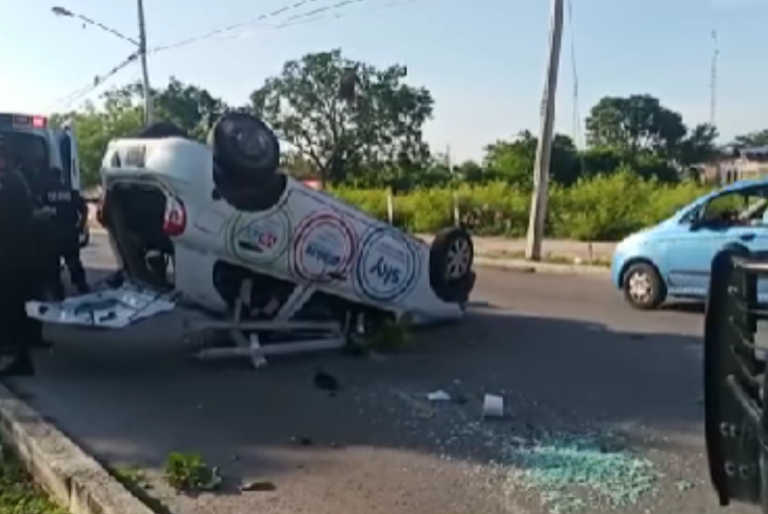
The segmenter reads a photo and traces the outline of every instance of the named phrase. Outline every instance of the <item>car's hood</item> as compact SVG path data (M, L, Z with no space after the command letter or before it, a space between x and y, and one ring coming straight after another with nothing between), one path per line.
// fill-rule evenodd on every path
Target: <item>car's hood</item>
M624 250L634 246L639 246L650 240L655 234L663 229L664 222L660 224L642 229L626 237L617 244L616 251L624 251Z

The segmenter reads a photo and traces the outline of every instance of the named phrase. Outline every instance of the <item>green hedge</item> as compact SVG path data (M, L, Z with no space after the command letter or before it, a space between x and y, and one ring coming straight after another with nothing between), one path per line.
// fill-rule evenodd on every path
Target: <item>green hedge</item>
M663 220L696 198L708 192L711 188L692 182L662 184L652 180L643 180L629 170L620 170L613 174L583 180L568 188L552 186L549 193L547 231L549 237L596 241L618 240L630 233ZM462 220L478 235L521 237L527 230L530 193L515 188L505 183L494 183L482 186L460 186L457 191ZM396 196L394 202L395 224L409 231L420 233L430 233L452 224L452 190L446 189L423 189ZM336 188L332 191L348 202L383 220L387 220L386 191Z

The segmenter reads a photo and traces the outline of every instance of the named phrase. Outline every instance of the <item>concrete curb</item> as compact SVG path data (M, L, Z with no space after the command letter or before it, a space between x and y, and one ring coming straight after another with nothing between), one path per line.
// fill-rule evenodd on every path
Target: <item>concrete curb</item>
M533 262L521 260L487 257L480 255L476 255L474 261L475 265L481 267L502 269L533 273L567 274L588 275L596 277L610 278L610 269L606 267L587 265L565 264L559 264L543 262Z
M0 383L0 433L4 442L16 453L35 480L49 493L51 497L71 514L155 514L151 509L134 496L95 460Z

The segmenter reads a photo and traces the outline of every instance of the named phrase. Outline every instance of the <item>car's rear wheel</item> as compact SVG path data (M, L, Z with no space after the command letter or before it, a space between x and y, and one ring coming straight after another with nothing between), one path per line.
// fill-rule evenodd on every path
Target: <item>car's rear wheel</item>
M626 300L634 307L641 310L652 310L657 308L663 303L666 298L666 287L657 269L649 263L643 262L638 262L630 266L624 274L622 287Z
M238 211L256 212L270 209L279 202L287 186L286 176L278 171L280 154L279 142L274 132L259 118L246 113L231 112L223 115L215 124L209 135L209 140L214 156L214 172L213 177L216 187L215 196L222 198Z
M246 185L255 186L271 179L275 174L279 166L280 150L278 139L274 132L258 117L243 112L230 112L223 115L214 125L209 136L209 143L213 149L214 158L224 174L228 175L226 179Z

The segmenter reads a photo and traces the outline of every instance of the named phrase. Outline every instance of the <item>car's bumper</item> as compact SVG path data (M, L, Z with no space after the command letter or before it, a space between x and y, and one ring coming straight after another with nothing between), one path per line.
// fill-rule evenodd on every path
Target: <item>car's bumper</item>
M626 256L623 252L615 251L612 257L611 262L611 279L612 283L617 289L621 289L622 286L621 281L621 272L625 262L626 262Z

